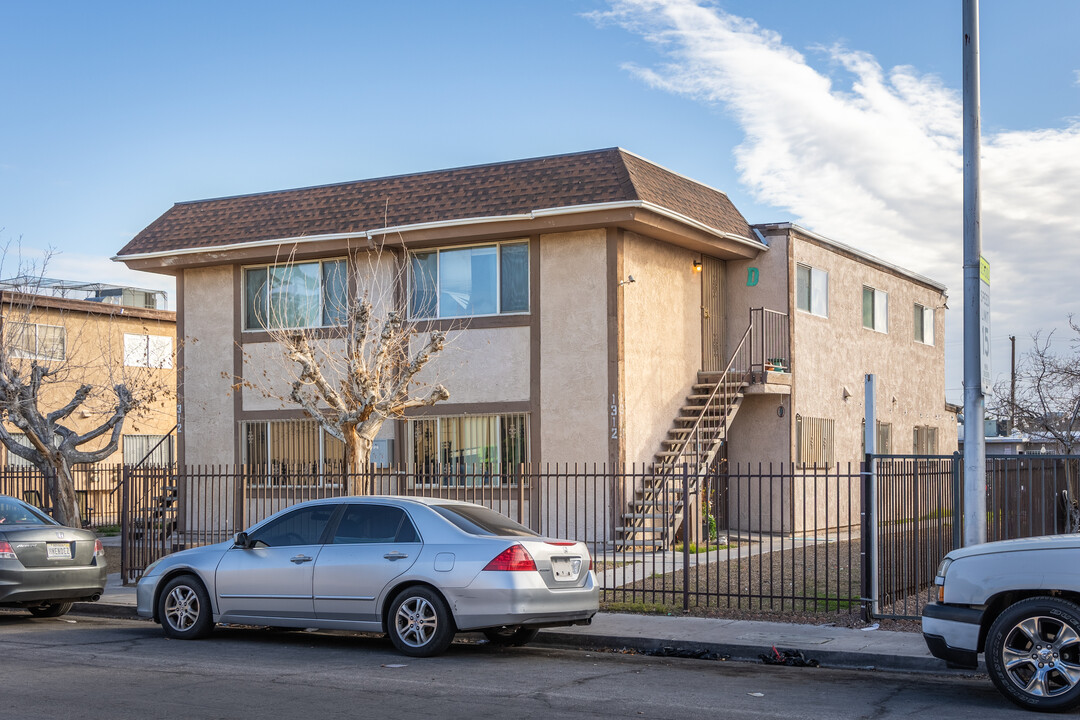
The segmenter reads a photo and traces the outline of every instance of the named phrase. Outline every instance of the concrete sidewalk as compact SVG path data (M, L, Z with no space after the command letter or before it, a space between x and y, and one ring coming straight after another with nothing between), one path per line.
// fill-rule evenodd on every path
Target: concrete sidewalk
M621 650L682 656L706 653L735 661L761 662L759 655L799 649L807 660L817 660L822 667L875 669L885 671L970 674L970 671L949 670L943 661L931 656L920 634L914 633L772 622L613 613L599 613L589 626L543 629L534 642L553 646L598 650ZM119 573L109 575L105 592L97 603L76 603L72 613L136 619L135 585L123 586Z

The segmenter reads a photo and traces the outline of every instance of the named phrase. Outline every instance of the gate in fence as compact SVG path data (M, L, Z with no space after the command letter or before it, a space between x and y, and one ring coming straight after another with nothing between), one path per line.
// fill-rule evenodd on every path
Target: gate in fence
M863 586L869 589L867 613L879 618L920 619L922 606L934 599L934 574L942 557L963 543L963 468L962 455L943 457L903 456L874 456L864 483L864 506L873 510L863 515L863 536L869 539L863 550L871 562L865 563ZM992 541L1080 531L1080 514L1075 505L1080 457L1049 455L987 456L986 477L987 541Z

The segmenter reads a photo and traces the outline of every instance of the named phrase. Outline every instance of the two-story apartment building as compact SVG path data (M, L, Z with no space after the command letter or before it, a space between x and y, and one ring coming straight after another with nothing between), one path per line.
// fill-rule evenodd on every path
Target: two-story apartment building
M703 372L721 372L750 324L752 307L778 312L771 334L778 368L750 388L731 426L728 455L733 461L856 462L861 454L862 377L875 372L887 401L878 411L883 437L894 451L944 451L955 446L955 423L944 407L943 286L792 225L750 226L724 194L621 150L608 150L177 204L125 246L115 258L134 268L176 276L182 378L180 462L225 464L334 456L338 451L299 410L256 385L286 380L287 366L259 318L258 304L274 294L297 292L297 277L330 308L349 270L368 267L375 252L404 268L395 297L414 320L452 330L452 341L425 375L450 389L450 400L385 425L375 457L384 462L407 465L432 460L645 463L652 461ZM295 320L304 326L331 327L332 312Z
M128 243L115 258L131 268L174 275L177 283L181 425L178 460L185 465L271 464L339 459L343 448L283 396L294 371L266 326L314 329L332 347L346 293L381 289L380 297L426 329L446 329L452 338L419 379L447 386L450 399L384 424L373 459L411 468L431 463L594 463L610 465L711 461L726 454L732 463L788 463L818 467L861 460L864 374L878 376L882 446L897 452L941 453L955 448L955 417L946 410L944 392L944 286L794 225L750 225L725 194L618 148L605 150L176 204Z

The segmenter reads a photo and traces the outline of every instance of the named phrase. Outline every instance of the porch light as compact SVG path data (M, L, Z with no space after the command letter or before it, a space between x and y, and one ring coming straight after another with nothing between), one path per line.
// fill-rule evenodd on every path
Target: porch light
M693 263L693 268L694 272L700 272L702 269L702 261L700 260L694 260Z

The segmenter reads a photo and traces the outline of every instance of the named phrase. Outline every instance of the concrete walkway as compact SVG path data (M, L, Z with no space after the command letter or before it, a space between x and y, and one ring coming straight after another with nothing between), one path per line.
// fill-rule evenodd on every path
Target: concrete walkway
M971 674L967 671L948 670L944 662L931 656L920 634L916 633L771 622L615 613L599 613L589 626L543 629L535 640L536 644L595 650L621 650L689 657L706 655L736 661L762 662L759 655L790 650L799 650L807 660L816 660L822 667L873 669L886 671ZM105 593L97 603L76 603L72 613L136 619L135 585L123 586L119 573L109 574Z

